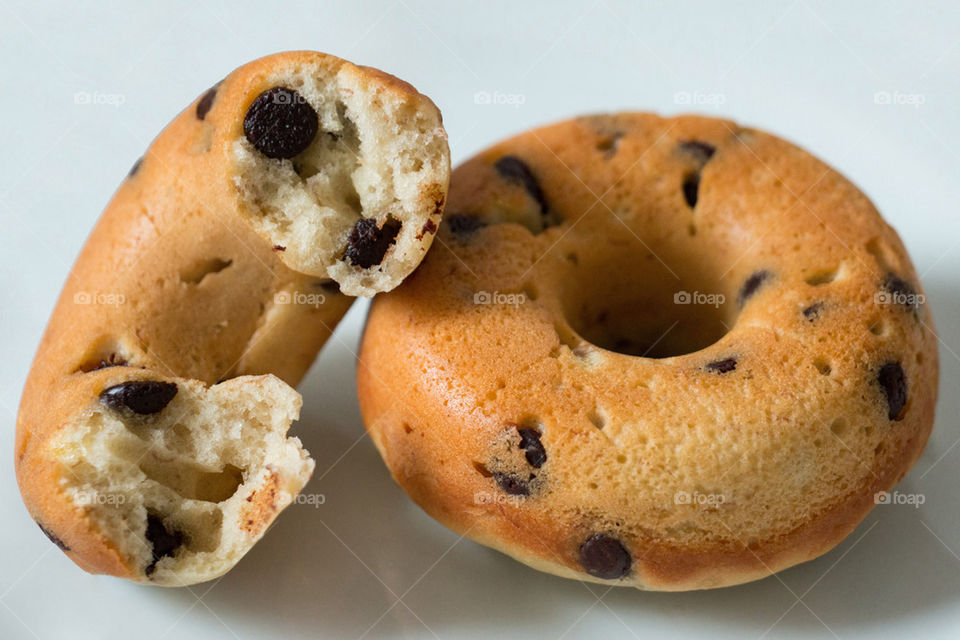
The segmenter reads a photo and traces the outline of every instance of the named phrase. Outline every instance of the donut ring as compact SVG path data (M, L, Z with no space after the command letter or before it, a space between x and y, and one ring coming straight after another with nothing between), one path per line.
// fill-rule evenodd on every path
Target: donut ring
M259 539L280 510L292 502L312 474L313 463L296 438L284 437L301 406L296 386L352 300L348 295L388 289L415 267L433 238L448 184L449 156L438 110L428 99L394 77L319 53L297 52L273 55L241 67L193 103L164 130L133 169L104 212L73 269L41 343L24 390L17 423L16 473L26 507L48 537L82 568L150 584L180 586L214 578L231 568ZM379 157L374 140L393 155Z
M396 481L428 513L452 529L540 570L570 578L656 590L703 589L751 581L825 553L853 530L875 504L875 494L890 489L918 459L932 427L938 375L937 344L916 272L898 236L850 182L800 148L761 132L716 119L628 113L575 119L514 137L481 153L455 170L440 243L401 288L374 299L362 344L357 384L366 427Z

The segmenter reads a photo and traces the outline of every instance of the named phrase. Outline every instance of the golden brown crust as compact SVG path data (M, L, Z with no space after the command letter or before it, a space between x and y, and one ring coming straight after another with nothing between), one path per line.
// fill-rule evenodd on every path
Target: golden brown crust
M357 371L363 421L396 480L420 506L441 522L536 568L567 577L662 590L713 588L753 580L823 554L848 535L874 505L874 494L896 484L919 457L932 428L938 373L936 338L916 273L897 235L851 183L803 150L769 135L724 121L693 117L665 119L643 113L579 118L523 134L479 154L454 171L441 242L402 287L373 301ZM619 541L630 555L630 570L623 579L603 580L581 563L581 546L598 533ZM518 428L536 429L547 459L538 467L526 460ZM897 378L880 373L885 364L900 365L906 380L906 405L899 408ZM676 295L724 296L692 302Z
M16 471L24 501L31 514L45 530L62 542L69 557L87 571L131 578L142 569L129 566L84 511L61 492L63 468L49 454L51 439L83 408L91 404L104 388L118 381L163 376L189 377L211 385L224 378L272 372L291 385L297 384L352 301L326 282L291 271L278 256L280 252L255 233L237 214L237 195L228 171L230 146L242 132L243 113L255 96L259 81L278 67L325 58L322 53L296 52L263 58L233 72L217 86L212 106L201 120L194 102L157 137L134 171L119 188L87 242L67 280L40 345L24 390L17 422Z

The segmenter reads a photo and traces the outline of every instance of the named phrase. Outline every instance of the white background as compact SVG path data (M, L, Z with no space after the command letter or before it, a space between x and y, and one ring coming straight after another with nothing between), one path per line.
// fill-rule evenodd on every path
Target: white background
M0 2L0 392L0 515L0 638L147 638L466 637L746 637L955 637L960 620L960 427L960 277L960 40L960 11L952 2L742 2L723 10L718 2L421 2L221 2L201 0L158 2ZM162 590L83 573L45 539L19 502L12 463L15 411L32 355L69 267L112 192L158 131L183 107L237 65L270 52L299 48L318 49L395 73L432 97L443 112L455 163L507 134L584 112L630 109L722 115L781 134L820 155L859 184L902 235L923 278L941 337L942 383L936 428L927 450L899 490L924 494L924 506L880 506L845 543L824 557L757 583L713 592L661 594L592 586L543 575L453 534L424 515L392 482L362 427L355 400L354 355L366 303L354 307L303 384L304 412L295 429L319 464L307 492L325 494L325 505L291 507L263 541L224 579L189 589ZM475 104L475 93L485 91L508 104ZM76 104L78 91L112 104ZM888 92L892 104L876 104L875 93Z

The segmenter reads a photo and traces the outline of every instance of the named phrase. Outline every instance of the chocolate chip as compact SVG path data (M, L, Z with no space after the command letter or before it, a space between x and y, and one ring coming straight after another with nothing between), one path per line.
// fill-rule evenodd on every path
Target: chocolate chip
M695 140L681 141L678 146L681 151L690 155L702 165L711 159L716 150L715 147L707 143Z
M47 538L60 549L65 552L69 551L70 549L59 537L46 528L41 524L37 522L38 526Z
M897 362L888 362L881 367L877 375L877 380L886 398L888 409L888 419L896 421L902 420L904 416L904 409L907 402L907 381L901 365Z
M737 360L732 357L706 363L705 368L709 371L724 374L735 370L737 365Z
M611 580L621 578L629 574L632 562L630 554L619 540L606 534L595 534L586 540L581 546L579 552L579 562L589 575L599 578Z
M682 189L685 200L689 207L693 209L696 205L698 200L698 193L700 181L700 176L699 171L686 176L682 185Z
M286 250L286 247L282 245L277 244L272 247L272 251L282 252Z
M183 535L179 532L169 530L164 524L161 518L153 514L148 513L145 537L152 547L152 562L146 567L145 572L149 577L154 572L157 564L162 558L172 556L176 549L183 545Z
M128 173L128 178L133 177L139 170L143 161L143 157L137 159L130 169Z
M329 279L318 281L313 283L313 285L331 293L340 293L340 285L335 280Z
M889 294L891 303L898 304L915 312L920 308L920 298L917 294L915 288L908 282L893 273L888 273L882 285L883 289Z
M475 217L461 214L445 216L444 220L451 232L459 236L468 236L486 225Z
M282 158L289 159L304 151L314 139L319 126L317 113L297 91L283 87L274 87L260 94L254 101L247 111L244 120L244 134L255 148L268 157L277 159Z
M493 477L498 487L509 495L528 496L530 492L528 481L512 473L498 472L493 472Z
M196 110L196 117L201 121L205 119L205 117L211 108L215 99L219 83L207 91L206 91L197 103Z
M105 389L100 395L100 401L109 408L116 411L129 410L136 414L145 415L158 413L167 406L177 393L178 389L176 384L172 383L145 380L123 382Z
M363 268L368 268L381 263L389 247L394 244L403 223L393 218L388 218L382 227L378 227L375 219L369 218L359 219L351 231L344 257L354 265Z
M803 316L809 321L812 322L818 318L824 306L824 302L816 302L806 307L802 312Z
M509 155L500 158L494 166L500 176L507 180L521 185L532 199L539 205L541 213L545 215L548 211L548 207L543 190L527 164L515 156Z
M536 428L519 428L518 431L521 439L520 448L525 451L525 458L530 465L535 468L539 468L546 462L547 458L546 452L541 442L541 434Z
M760 288L772 275L768 270L762 270L756 272L749 276L740 289L738 296L738 304L742 307L748 299L754 295Z

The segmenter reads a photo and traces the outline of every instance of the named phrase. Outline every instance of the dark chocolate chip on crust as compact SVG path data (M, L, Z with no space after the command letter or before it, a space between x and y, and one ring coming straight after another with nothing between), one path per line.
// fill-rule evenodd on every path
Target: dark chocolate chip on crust
M697 205L700 180L700 175L698 171L687 175L682 184L682 190L686 203L690 208L694 208Z
M530 490L528 480L520 477L513 473L499 472L493 472L493 477L499 488L509 495L526 496L530 495Z
M816 302L803 309L802 314L808 321L812 322L818 318L824 306L824 302Z
M547 461L547 455L545 450L541 441L541 434L536 428L517 428L521 439L520 446L525 452L525 458L530 465L535 468L540 468Z
M70 549L58 536L46 528L41 524L37 522L38 526L47 538L60 549L65 552L69 551Z
M505 179L521 185L532 199L538 204L541 214L545 215L548 211L548 207L544 193L538 181L527 164L515 156L511 155L506 155L497 160L494 166L499 175Z
M748 299L754 295L773 275L767 270L760 270L750 275L742 286L738 294L738 304L742 307Z
M486 224L474 217L462 214L456 214L447 216L442 221L447 225L451 232L459 236L469 236Z
M205 92L196 105L196 116L199 120L203 121L211 108L216 97L217 89L219 87L219 83L212 87Z
M611 580L621 578L629 574L631 568L632 560L629 552L619 540L607 534L595 534L586 540L579 549L579 563L589 575L599 578Z
M161 518L153 514L148 513L145 537L152 547L152 560L145 570L146 575L153 575L158 562L165 557L172 556L176 549L183 544L183 535L179 532L169 530L164 524Z
M711 159L716 150L714 146L704 142L696 140L681 141L678 146L680 150L696 159L702 165Z
M381 263L390 246L394 244L402 225L400 221L389 217L382 227L378 227L375 219L369 218L362 218L355 224L349 236L344 258L354 265L363 268L369 268Z
M903 419L908 398L908 394L906 377L901 365L897 362L890 362L883 365L878 371L877 380L886 399L888 410L888 419L898 421Z
M705 365L705 368L709 371L721 374L729 373L735 370L737 366L737 362L736 358L731 357L710 362Z
M283 87L274 87L260 94L247 110L243 124L245 136L256 149L268 157L276 159L291 159L306 149L314 139L319 127L318 115L309 103L295 90Z
M124 382L107 388L99 396L102 404L115 411L131 411L136 414L145 415L158 413L165 408L178 392L177 384L166 382L142 380Z
M128 173L128 178L133 177L139 170L143 161L143 157L137 159L130 169Z

